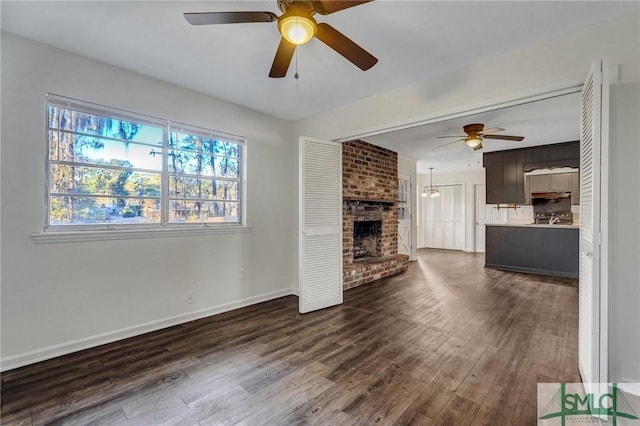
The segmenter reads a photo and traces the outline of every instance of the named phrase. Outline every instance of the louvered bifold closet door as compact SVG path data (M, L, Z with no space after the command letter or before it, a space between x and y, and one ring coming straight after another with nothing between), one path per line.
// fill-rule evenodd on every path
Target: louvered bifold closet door
M340 143L306 138L300 138L300 194L299 287L299 312L304 313L343 303L342 212L342 147Z
M603 214L606 209L607 192L606 179L606 153L608 149L608 128L606 118L608 114L608 83L603 76L604 65L599 61L594 63L583 87L582 96L580 131L580 217L579 282L579 367L587 392L597 393L607 389L597 384L607 381L607 293L606 276L601 268L606 266L606 257L602 245L602 224L607 222Z

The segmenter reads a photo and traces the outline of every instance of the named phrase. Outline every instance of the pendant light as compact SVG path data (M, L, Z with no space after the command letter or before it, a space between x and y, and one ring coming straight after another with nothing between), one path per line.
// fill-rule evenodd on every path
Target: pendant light
M439 193L438 189L433 186L433 167L430 167L430 185L423 188L423 191L421 195L423 197L429 197L431 198L440 197L440 193Z

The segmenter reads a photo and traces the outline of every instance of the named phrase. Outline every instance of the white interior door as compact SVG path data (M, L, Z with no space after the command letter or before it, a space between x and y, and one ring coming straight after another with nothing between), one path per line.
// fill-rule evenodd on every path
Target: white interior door
M300 137L299 203L299 312L304 313L343 303L342 233L342 147L340 143Z
M464 204L463 189L462 185L447 185L438 187L441 196L432 198L430 197L423 198L424 221L423 225L424 239L425 247L436 248L462 250L464 245Z
M477 184L474 187L475 196L474 194L474 213L475 217L474 226L475 235L474 242L475 246L473 251L485 253L485 225L488 220L485 186L484 184Z
M579 290L579 368L586 391L597 394L606 391L606 385L597 385L607 383L607 334L608 300L606 242L607 231L606 226L607 221L606 208L608 200L607 186L609 87L607 68L601 61L594 63L588 75L582 91L580 153L580 233Z
M411 196L411 178L409 175L399 174L398 183L398 204L397 208L398 218L398 253L411 256Z
M486 204L486 184L476 184L474 187L474 236L474 251L484 253L485 249L486 223L502 223L504 220L502 213L493 205Z

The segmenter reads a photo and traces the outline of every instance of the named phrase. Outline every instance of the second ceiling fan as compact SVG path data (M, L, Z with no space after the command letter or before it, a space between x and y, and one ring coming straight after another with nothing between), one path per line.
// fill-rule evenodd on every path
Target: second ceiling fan
M476 123L463 126L463 130L466 134L466 136L457 135L453 136L439 136L435 138L461 138L434 148L435 150L451 144L462 141L474 150L479 150L483 148L482 143L483 139L494 139L514 141L521 141L525 138L523 136L501 135L495 134L506 130L503 128L496 127L484 129L484 124L480 123Z
M277 21L279 30L282 36L269 75L273 78L285 77L297 45L304 44L315 37L330 47L365 72L376 64L378 60L357 44L328 24L324 23L317 23L313 16L317 14L326 15L368 2L373 0L353 0L349 1L327 0L316 0L312 1L298 0L277 0L278 7L284 13L279 17L274 13L267 11L212 12L196 13L184 13L185 19L193 25L202 25L265 22L272 22Z

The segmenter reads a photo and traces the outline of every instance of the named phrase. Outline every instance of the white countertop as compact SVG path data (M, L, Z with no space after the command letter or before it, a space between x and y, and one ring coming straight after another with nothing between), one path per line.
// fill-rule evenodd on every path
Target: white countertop
M486 223L486 226L491 226L514 227L520 227L543 228L549 228L572 229L579 229L579 224L575 223L571 225L553 224L554 225L546 224L519 223Z

